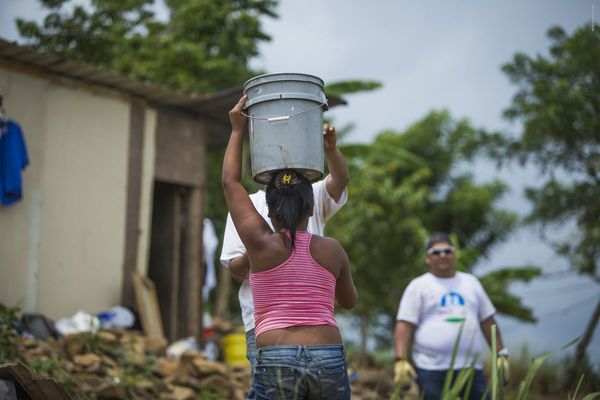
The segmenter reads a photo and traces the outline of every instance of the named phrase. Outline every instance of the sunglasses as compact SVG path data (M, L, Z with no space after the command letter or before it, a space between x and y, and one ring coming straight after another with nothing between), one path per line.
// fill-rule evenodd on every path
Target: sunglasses
M428 250L427 251L427 255L433 255L438 256L442 254L448 255L453 253L455 249L451 246L446 246L448 247L436 248L432 248Z

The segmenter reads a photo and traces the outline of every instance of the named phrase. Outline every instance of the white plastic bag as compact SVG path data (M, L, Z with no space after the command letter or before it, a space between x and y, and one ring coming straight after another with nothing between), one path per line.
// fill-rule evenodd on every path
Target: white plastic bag
M71 317L59 319L55 324L55 328L63 335L84 332L96 332L100 327L100 323L97 317L83 311L79 311Z

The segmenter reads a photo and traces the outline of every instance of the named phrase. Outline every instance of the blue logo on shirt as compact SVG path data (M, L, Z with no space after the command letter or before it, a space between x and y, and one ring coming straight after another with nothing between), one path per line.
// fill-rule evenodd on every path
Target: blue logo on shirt
M462 314L462 310L465 305L465 301L463 297L459 293L451 291L443 295L441 299L440 306L442 309L451 310L458 313ZM444 319L445 321L453 323L463 322L465 318L461 316L452 316Z
M464 306L465 304L463 297L459 294L455 292L448 292L442 296L441 303L441 307L456 305Z

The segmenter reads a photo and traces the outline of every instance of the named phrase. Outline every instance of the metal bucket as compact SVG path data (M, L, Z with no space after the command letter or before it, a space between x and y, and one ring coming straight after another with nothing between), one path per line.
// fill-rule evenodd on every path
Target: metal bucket
M277 73L258 76L247 81L244 85L244 92L248 97L245 108L249 121L249 131L251 155L252 175L255 181L264 184L268 184L273 173L278 170L289 168L298 170L312 182L322 179L324 168L323 137L322 129L323 121L323 111L327 109L327 100L323 91L324 83L320 78L311 75L296 73Z

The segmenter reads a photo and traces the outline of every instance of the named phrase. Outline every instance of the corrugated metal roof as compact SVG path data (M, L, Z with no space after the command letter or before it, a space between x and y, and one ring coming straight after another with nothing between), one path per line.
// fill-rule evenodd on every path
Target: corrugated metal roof
M39 69L86 83L93 84L128 93L160 105L174 107L200 114L220 122L228 123L228 111L242 94L242 86L224 90L209 96L181 92L150 82L141 80L106 69L69 60L57 54L42 52L32 47L21 46L16 43L6 41L0 38L0 58ZM342 98L334 96L328 96L329 106L333 107L347 103Z

